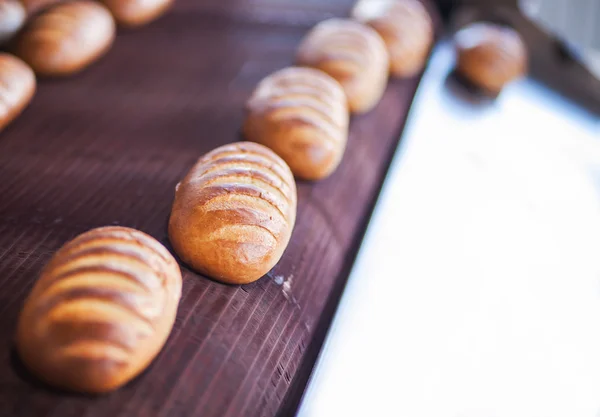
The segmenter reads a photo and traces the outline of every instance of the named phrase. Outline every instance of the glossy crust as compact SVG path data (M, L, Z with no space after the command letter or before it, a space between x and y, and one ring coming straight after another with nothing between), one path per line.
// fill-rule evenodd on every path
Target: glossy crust
M347 96L350 110L355 113L363 113L372 109L380 100L387 84L389 65L389 58L385 44L379 35L372 28L352 20L334 18L322 22L315 26L302 41L297 54L297 65L313 67L321 70L333 77L342 85Z
M296 177L309 180L318 180L326 177L334 171L341 161L347 143L349 116L347 102L343 89L337 81L323 72L312 68L291 67L275 72L261 81L247 104L247 116L244 126L244 134L246 139L263 144L277 153L289 166Z
M434 38L433 24L430 15L419 0L363 0L358 2L353 12L353 17L375 29L385 42L390 56L390 71L392 76L401 78L414 76L422 71L427 61Z
M123 26L130 27L135 27L147 24L164 14L168 8L172 5L173 0L101 0L111 12L118 23Z
M219 147L201 158L177 187L169 224L169 235L172 246L181 259L197 271L225 283L242 284L253 282L268 272L280 259L290 239L296 216L296 189L292 173L283 160L265 146L250 142L240 142Z
M36 90L36 78L30 67L18 58L6 53L0 53L0 132L21 113L30 102Z
M115 36L115 23L110 13L105 7L98 3L90 1L78 1L58 5L34 18L19 38L16 49L17 54L23 59L39 74L49 76L65 76L81 71L95 61L107 51L112 44Z
M0 44L4 44L13 38L22 27L26 20L26 12L23 5L17 0L5 0L0 2Z
M79 236L62 247L46 266L25 303L19 319L16 339L18 352L27 367L43 380L56 387L86 393L101 393L113 390L126 383L145 369L162 348L173 326L182 287L180 270L172 255L155 239L139 231L123 227L105 227L92 230Z
M455 36L455 45L457 53L457 70L459 74L478 87L493 93L499 93L506 84L524 75L527 69L527 52L525 44L518 33L513 29L489 23L474 23L460 30Z

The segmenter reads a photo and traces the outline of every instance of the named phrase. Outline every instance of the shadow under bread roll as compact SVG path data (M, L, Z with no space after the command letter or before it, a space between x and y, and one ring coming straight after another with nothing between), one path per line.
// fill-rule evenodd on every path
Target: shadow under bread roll
M57 5L34 17L18 38L16 44L16 54L29 64L37 74L47 76L64 76L76 73L84 69L94 62L107 52L114 40L116 30L114 20L108 10L101 4L91 1L82 0Z
M0 45L4 45L14 37L24 25L27 17L26 11L20 1L16 0L5 0L0 2Z
M296 65L316 68L326 73L338 81L343 87L347 97L350 110L354 113L364 113L372 109L380 100L387 85L389 69L389 58L385 43L377 32L365 25L349 19L333 18L317 24L304 38L298 50L296 57Z
M478 22L468 25L457 32L454 37L454 41L457 57L456 71L462 78L476 86L490 93L497 94L509 83L525 75L527 71L527 49L524 42L518 32L511 28L491 23Z
M62 247L47 264L26 300L19 318L16 338L17 350L26 366L42 380L58 388L85 393L104 393L115 389L126 383L144 370L161 350L171 331L181 295L182 282L179 268L174 258L158 241L142 232L124 227L103 227L83 233Z
M277 153L289 166L296 177L308 180L317 180L327 177L337 168L345 151L348 135L349 113L346 97L342 87L337 81L325 73L314 68L290 67L276 72L268 76L260 82L246 105L247 115L243 128L245 139L263 144Z
M150 23L164 14L175 0L101 0L111 12L119 25L127 27L138 27Z
M177 186L169 223L169 237L174 250L184 262L199 272L222 282L233 284L245 284L255 281L267 273L280 259L288 244L295 223L297 198L295 182L291 171L284 161L267 147L253 142L240 142L219 147L202 157Z
M30 102L36 91L36 81L35 74L29 66L18 58L8 53L0 53L0 132L20 114Z
M414 76L424 69L434 38L433 23L428 12L419 0L360 0L353 11L354 18L370 26L377 31L386 44L390 57L390 70L392 76L401 78Z

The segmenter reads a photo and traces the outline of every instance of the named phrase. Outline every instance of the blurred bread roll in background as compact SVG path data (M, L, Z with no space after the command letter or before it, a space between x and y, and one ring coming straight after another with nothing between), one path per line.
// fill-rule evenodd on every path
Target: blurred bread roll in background
M267 147L253 142L239 142L220 147L208 153L197 162L177 187L169 221L169 237L174 250L183 261L195 270L210 277L229 284L247 284L260 278L272 269L282 256L290 240L296 217L297 194L293 175L286 163Z
M23 4L28 14L33 14L38 12L51 6L69 0L20 0Z
M48 76L62 76L74 74L84 69L94 62L108 50L114 41L116 29L113 17L105 7L99 3L82 0L57 5L34 17L17 39L16 54L29 64L37 74Z
M142 232L124 227L102 227L82 234L66 244L51 258L25 302L18 321L16 341L19 354L26 366L42 380L56 387L83 393L104 393L118 388L143 371L161 350L171 331L181 295L182 282L179 266L171 254L158 241Z
M11 40L15 36L25 23L27 15L26 11L22 3L17 0L5 0L0 2L0 46Z
M525 75L527 68L527 49L520 35L514 29L490 23L472 23L458 31L454 37L454 41L457 57L456 70L458 74L477 87L492 93L499 93L505 85Z
M434 38L433 23L428 12L419 0L362 0L357 3L352 13L354 18L370 26L377 31L386 44L390 57L390 67L391 75L399 78L411 77L421 72L426 64Z
M36 90L36 79L33 71L28 65L16 57L6 53L0 53L0 132L23 111L30 102Z
M161 16L172 4L175 0L100 0L106 5L113 15L118 24L127 27L135 27L147 24Z
M290 167L296 177L309 180L318 180L326 177L334 171L341 161L346 145L348 133L349 115L346 97L342 87L337 81L325 73L313 68L290 67L276 72L268 76L260 82L246 105L247 115L243 130L246 139L263 144L277 153Z
M297 52L296 61L297 65L316 68L326 73L338 81L343 87L347 97L350 110L355 113L364 113L372 109L380 100L387 85L389 69L389 58L385 43L377 32L370 27L349 19L334 18L319 23L305 36Z

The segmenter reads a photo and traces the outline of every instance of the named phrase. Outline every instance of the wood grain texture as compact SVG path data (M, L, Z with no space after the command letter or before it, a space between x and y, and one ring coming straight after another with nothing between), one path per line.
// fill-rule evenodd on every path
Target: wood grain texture
M73 396L51 390L30 375L15 356L12 342L19 310L43 266L60 246L76 235L97 226L116 224L137 228L167 244L167 224L176 184L204 153L240 137L245 103L261 78L292 63L299 41L316 22L335 15L348 15L353 1L259 0L178 0L170 13L141 30L122 33L106 57L76 77L43 82L32 105L0 135L0 362L0 405L3 414L15 417L82 417L183 416L224 417L289 415L301 394L343 286L408 111L418 79L391 82L379 106L372 113L353 120L344 160L332 176L316 184L299 183L296 227L286 253L271 274L245 287L228 286L201 277L183 266L183 294L174 329L162 352L148 370L117 392L98 398Z

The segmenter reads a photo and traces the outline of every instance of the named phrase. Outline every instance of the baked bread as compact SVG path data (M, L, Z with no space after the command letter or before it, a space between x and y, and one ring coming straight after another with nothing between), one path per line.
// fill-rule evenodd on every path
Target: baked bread
M385 44L379 35L372 28L352 20L346 19L333 18L322 22L316 25L303 40L299 48L296 61L298 65L316 68L330 75L342 85L347 96L350 110L355 113L363 113L372 109L380 100L387 84L389 65L389 58Z
M115 36L115 23L109 11L101 4L91 1L78 1L60 4L35 17L18 39L16 49L16 53L32 67L37 74L48 76L64 76L79 72L95 61L107 51L112 44Z
M58 388L87 393L103 393L116 389L143 371L161 350L171 331L181 295L182 282L180 270L172 255L155 239L139 231L123 227L103 227L86 232L69 242L58 251L44 269L25 303L19 319L16 338L17 349L26 366L41 379Z
M427 61L434 38L433 24L430 15L419 0L360 0L353 11L353 17L359 21L368 25L377 31L386 44L390 57L390 71L392 76L402 78L414 76L422 71Z
M174 0L101 0L111 12L118 24L128 27L137 27L149 23L162 15L172 4Z
M321 71L310 68L291 67L273 73L260 82L247 104L247 115L243 130L246 139L263 144L277 153L289 166L296 177L308 180L318 180L326 177L334 171L341 161L346 145L348 133L349 115L345 94L340 84L334 79Z
M0 53L0 132L21 113L30 102L36 90L36 79L34 73L28 65L16 57L6 53Z
M67 0L20 0L23 5L24 5L27 12L30 15L34 14L48 8L53 5L66 1Z
M280 259L289 242L295 221L297 196L293 175L283 160L265 146L250 142L240 142L219 147L201 158L177 187L169 223L169 235L172 246L181 259L195 270L225 283L244 284L257 280L269 271Z
M8 42L15 36L25 23L27 15L24 7L19 0L5 0L0 2L0 45Z
M527 69L527 51L524 43L520 36L514 29L490 23L475 23L465 27L455 34L454 38L457 57L457 73L468 81L478 87L493 93L499 93L506 84L524 75Z

